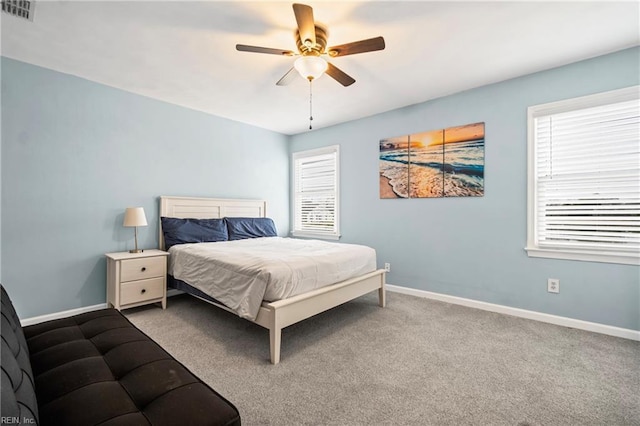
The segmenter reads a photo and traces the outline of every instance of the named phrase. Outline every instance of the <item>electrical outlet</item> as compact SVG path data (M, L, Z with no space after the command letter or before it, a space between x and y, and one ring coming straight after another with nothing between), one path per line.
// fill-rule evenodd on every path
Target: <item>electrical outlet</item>
M391 272L391 267L390 263L385 263L384 266L385 271L387 272Z
M547 287L548 292L553 293L559 293L560 288L559 290L560 283L559 279L549 278L548 281L548 289Z

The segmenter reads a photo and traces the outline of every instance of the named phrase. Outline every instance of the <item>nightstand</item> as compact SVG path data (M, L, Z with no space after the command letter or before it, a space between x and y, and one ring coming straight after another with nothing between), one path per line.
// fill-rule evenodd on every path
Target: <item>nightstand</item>
M115 253L107 253L107 305L119 310L151 303L161 302L162 309L166 309L166 274L168 253L160 250L145 250L140 253L121 252Z

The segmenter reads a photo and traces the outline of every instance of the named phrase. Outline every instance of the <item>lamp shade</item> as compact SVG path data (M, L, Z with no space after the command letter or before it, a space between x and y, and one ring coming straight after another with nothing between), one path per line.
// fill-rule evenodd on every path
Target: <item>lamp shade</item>
M147 222L143 207L131 207L126 209L124 217L123 226L128 227L147 226Z
M327 70L328 66L327 62L323 58L316 56L302 56L295 61L294 64L295 69L298 71L303 78L311 80L316 79L319 77Z

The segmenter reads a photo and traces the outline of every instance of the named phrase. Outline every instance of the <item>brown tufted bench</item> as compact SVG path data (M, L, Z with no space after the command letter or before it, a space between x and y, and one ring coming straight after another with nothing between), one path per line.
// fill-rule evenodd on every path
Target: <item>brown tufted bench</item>
M116 309L106 309L42 323L22 328L5 288L1 286L2 336L2 399L0 408L3 424L118 425L241 425L239 413L232 404L199 379L152 340L134 326Z

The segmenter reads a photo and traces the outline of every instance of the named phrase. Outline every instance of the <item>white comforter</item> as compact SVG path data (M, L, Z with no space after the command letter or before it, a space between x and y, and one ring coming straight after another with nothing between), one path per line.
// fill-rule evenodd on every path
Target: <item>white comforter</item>
M254 320L263 301L275 301L300 294L376 270L376 254L374 249L359 245L275 237L266 237L233 241L176 245L169 249L169 273L223 303L243 318Z

